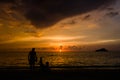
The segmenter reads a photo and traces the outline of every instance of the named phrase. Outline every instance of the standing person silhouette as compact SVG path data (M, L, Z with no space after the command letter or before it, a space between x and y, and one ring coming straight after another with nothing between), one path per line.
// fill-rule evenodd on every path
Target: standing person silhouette
M35 65L35 62L37 62L37 58L35 50L35 48L31 48L33 49L29 52L28 59L30 67L30 69L34 69Z

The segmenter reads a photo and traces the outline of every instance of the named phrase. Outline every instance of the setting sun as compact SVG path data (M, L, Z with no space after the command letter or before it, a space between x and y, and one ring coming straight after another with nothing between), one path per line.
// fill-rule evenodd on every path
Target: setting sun
M62 52L61 48L59 51L60 52Z

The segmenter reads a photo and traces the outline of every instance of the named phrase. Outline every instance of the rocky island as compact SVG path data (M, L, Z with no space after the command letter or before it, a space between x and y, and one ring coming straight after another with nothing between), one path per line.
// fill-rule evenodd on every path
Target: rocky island
M107 52L109 51L105 48L100 48L102 49L97 49L96 52Z

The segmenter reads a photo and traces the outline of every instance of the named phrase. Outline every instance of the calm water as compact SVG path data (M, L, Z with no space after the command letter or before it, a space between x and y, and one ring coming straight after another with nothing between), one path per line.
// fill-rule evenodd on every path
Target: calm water
M100 53L99 51L99 53L93 52L60 52L62 53L58 52L41 52L43 53L37 52L38 60L38 62L36 64L37 66L39 61L39 57L43 57L43 62L46 63L44 62L49 61L51 67L52 66L86 66L101 65L105 65L109 66L114 65L120 65L120 53L118 52L110 52L106 53L104 52ZM1 67L8 66L28 66L28 52L24 52L25 51L21 52L0 52L0 65Z

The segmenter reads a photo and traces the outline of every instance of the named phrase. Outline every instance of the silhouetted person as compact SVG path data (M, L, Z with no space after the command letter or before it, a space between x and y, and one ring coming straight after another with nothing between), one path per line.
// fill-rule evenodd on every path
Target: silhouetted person
M41 56L40 59L39 64L41 69L45 68L44 67L43 60Z
M39 66L40 64L40 69L42 72L46 72L50 71L49 66L49 62L46 62L46 64L43 64L43 59L44 58L40 57Z
M46 68L49 68L49 62L46 62Z
M37 62L37 58L35 50L35 48L31 48L33 49L29 52L28 59L30 67L30 69L34 69L35 65L35 62Z
M46 62L45 69L46 67L46 71L50 71L49 64L49 62Z

